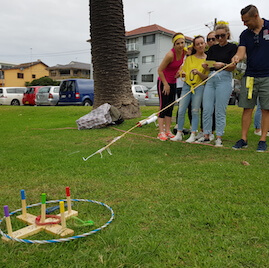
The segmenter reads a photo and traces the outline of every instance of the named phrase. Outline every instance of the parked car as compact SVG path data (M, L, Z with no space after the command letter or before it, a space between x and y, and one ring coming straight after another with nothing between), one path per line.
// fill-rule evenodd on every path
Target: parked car
M41 87L36 95L36 99L35 101L37 106L43 105L47 105L54 106L58 104L59 98L59 86L43 86L45 87Z
M42 86L29 86L31 87L27 87L26 92L24 93L22 101L24 105L36 105L35 100L36 99L36 95L38 91Z
M157 90L157 85L154 85L153 87L146 92L146 100L145 102L146 106L159 106L159 98Z
M81 105L88 106L93 105L94 99L94 81L91 79L66 79L68 80L63 80L60 85L59 96L59 100L58 105Z
M140 105L145 105L145 101L146 95L147 90L148 90L146 86L142 85L132 85L131 90L132 88L132 92L134 96L138 101Z
M21 105L22 103L23 95L26 90L26 87L0 87L0 105Z
M229 105L235 105L239 102L239 98L241 85L241 80L235 79L234 78L232 84L233 90L231 94L229 101Z

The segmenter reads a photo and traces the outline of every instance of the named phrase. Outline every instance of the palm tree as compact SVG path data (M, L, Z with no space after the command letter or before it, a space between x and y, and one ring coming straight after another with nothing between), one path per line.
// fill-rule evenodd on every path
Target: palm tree
M125 119L139 117L140 115L139 105L137 101L133 96L131 89L130 73L128 69L124 20L122 0L90 0L90 27L92 51L92 60L94 72L95 94L94 109L104 103L109 103L119 109Z

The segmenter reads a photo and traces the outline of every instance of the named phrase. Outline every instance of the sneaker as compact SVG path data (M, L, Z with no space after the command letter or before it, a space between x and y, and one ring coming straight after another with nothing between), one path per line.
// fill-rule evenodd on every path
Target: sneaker
M222 141L220 138L217 138L215 142L215 147L222 147L223 146Z
M192 133L188 139L186 141L187 143L191 143L195 141L196 139L196 137L194 133Z
M166 141L168 139L165 133L164 132L160 132L157 137L159 139L162 141Z
M247 142L242 139L238 140L234 146L232 148L236 150L244 148L247 148L248 145Z
M257 149L257 152L265 152L267 148L267 146L266 141L259 141Z
M261 130L257 132L256 131L255 129L254 134L260 136L261 136Z
M209 136L209 140L212 141L215 139L214 134L210 134Z
M177 133L174 137L174 138L169 139L172 141L182 141L183 137L184 136L182 132L178 131L177 130Z
M167 139L168 137L170 139L175 137L176 136L172 134L170 130L169 132L166 132Z
M196 138L195 136L196 140L198 140L203 137L204 137L204 136L203 132L199 132L196 136Z
M194 142L199 143L210 143L210 139L206 139L204 136L202 137L196 141Z

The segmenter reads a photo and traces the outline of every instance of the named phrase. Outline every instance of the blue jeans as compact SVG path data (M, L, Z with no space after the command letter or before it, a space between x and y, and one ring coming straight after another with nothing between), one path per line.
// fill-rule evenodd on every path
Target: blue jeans
M182 132L184 124L185 118L185 114L190 102L191 102L191 110L192 116L191 127L191 131L194 132L198 130L199 117L199 113L204 91L204 85L202 85L195 89L195 94L190 93L179 102L178 117L178 130ZM190 87L188 84L184 83L181 94L181 98L183 96L190 91Z
M224 132L224 129L226 125L226 110L232 90L232 73L224 70L209 79L205 86L203 98L203 128L204 134L211 134L212 130L212 117L214 110L215 106L216 130L216 136L223 136ZM211 76L214 73L210 73Z
M254 117L254 128L257 129L261 129L261 116L262 118L261 107L259 101L259 99L257 99L257 104L256 111Z

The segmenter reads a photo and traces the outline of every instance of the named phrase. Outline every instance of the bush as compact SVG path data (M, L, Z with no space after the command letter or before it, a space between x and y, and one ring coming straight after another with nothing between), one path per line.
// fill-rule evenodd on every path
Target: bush
M50 85L53 86L57 86L61 83L58 81L56 81L46 76L42 77L38 79L35 79L31 82L26 82L25 85L28 86L46 86Z

